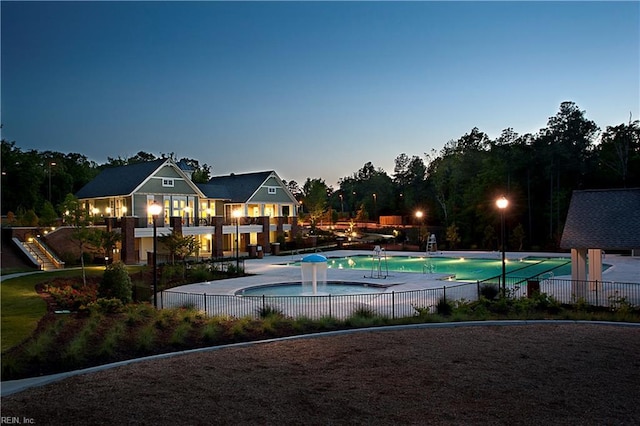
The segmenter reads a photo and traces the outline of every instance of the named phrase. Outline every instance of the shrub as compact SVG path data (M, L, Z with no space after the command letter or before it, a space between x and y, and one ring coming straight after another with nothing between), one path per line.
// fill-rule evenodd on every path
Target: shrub
M372 318L376 316L376 314L374 310L370 307L366 306L360 306L354 311L353 315L356 316L364 318Z
M155 343L157 335L157 331L155 326L152 322L150 324L141 329L135 340L134 345L135 349L144 351L152 349Z
M172 287L176 285L184 280L185 269L182 264L174 264L176 265L164 264L161 268L159 283L160 289L166 289Z
M489 310L492 312L499 314L506 314L510 311L511 307L511 299L507 298L508 297L504 297L492 302L489 306Z
M499 291L498 286L489 284L485 284L480 287L480 295L485 297L486 299L491 300L495 300L498 296L499 295Z
M244 271L243 267L241 266L236 267L235 263L229 263L228 262L226 271L228 275L234 276L237 275L241 275L245 272Z
M175 328L170 338L170 342L172 345L179 346L183 345L186 341L192 329L192 324L189 322L183 321Z
M100 356L113 356L116 352L119 343L125 334L125 327L123 322L117 322L108 330L99 346L96 353Z
M76 311L82 307L88 305L96 300L96 289L94 285L80 286L76 286L67 284L61 286L47 285L44 290L49 293L59 308L59 309Z
M117 298L126 304L132 302L132 284L124 263L120 262L115 262L114 264L108 265L104 273L98 292L99 296L105 298Z
M162 310L159 311L156 319L155 324L157 328L163 330L168 329L174 325L177 321L176 315L175 311L171 310Z
M222 337L224 333L224 329L218 320L214 319L208 321L204 327L203 326L202 335L203 339L208 342L211 343L218 341Z
M151 305L145 304L140 305L129 305L125 306L126 317L125 322L128 326L132 327L145 322L153 317L158 315L158 313Z
M119 313L123 312L124 308L124 304L120 299L114 298L98 298L97 300L89 305L89 308L95 309L99 312L104 313Z
M188 269L188 273L187 277L190 282L200 282L209 281L211 278L211 273L209 270L209 265L200 264L198 265L194 265Z
M430 307L428 306L422 306L412 305L412 307L416 312L415 316L424 317L429 315Z
M255 310L260 318L265 318L274 316L279 317L284 317L284 315L282 311L281 310L274 306L268 305L266 305Z
M445 298L443 297L438 300L438 302L436 305L436 310L437 314L444 316L450 316L453 311L453 305Z
M153 291L152 291L150 283L141 281L134 281L132 287L132 298L134 302L150 302L152 298Z

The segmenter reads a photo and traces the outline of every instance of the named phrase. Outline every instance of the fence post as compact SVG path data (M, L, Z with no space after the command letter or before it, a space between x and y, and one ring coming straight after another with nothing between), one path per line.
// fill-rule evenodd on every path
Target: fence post
M262 310L264 313L266 308L265 301L266 303L265 299L265 296L263 293L262 298Z
M395 291L392 291L392 319L395 319Z
M599 281L595 280L595 294L596 298L595 303L596 306L599 306L598 289L598 282Z
M204 311L206 315L207 312L207 297L206 293L203 293L204 303Z
M446 286L443 286L443 301L446 302Z

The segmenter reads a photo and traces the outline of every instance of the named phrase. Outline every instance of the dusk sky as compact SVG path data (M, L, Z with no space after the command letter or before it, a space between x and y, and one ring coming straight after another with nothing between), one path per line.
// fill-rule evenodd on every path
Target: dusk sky
M274 170L284 179L303 184L307 177L324 179L329 186L359 170L367 161L393 175L394 159L401 154L422 156L477 127L494 139L508 126L521 134L538 132L564 101L573 101L602 128L640 118L640 2L250 2L1 2L1 101L2 137L24 150L77 152L102 165L110 157L130 157L139 151L193 158L211 166L213 175Z

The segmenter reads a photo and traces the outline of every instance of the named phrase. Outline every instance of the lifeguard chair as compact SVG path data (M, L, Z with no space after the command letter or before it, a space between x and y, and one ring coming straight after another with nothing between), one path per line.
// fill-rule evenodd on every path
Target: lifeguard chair
M373 251L372 265L371 270L371 278L386 278L388 275L388 267L386 253L385 249L380 247L379 245L376 245Z

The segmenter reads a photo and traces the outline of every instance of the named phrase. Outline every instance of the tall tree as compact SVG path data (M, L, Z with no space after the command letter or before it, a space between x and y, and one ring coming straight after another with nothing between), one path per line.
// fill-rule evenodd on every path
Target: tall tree
M618 180L617 185L627 186L629 182L630 172L631 170L631 177L640 176L640 173L636 171L640 168L640 121L636 120L627 124L622 124L615 126L607 126L605 131L602 136L601 143L598 148L598 153L600 162L608 171L613 173ZM640 185L640 181L633 181L632 186ZM615 186L617 182L612 182Z
M63 213L63 222L73 228L72 235L72 239L77 242L80 252L80 259L82 272L83 284L86 285L86 275L84 259L84 253L86 248L91 246L96 239L95 235L96 229L91 227L91 218L89 212L73 194L68 194L63 202L60 206L60 209Z
M327 206L327 190L328 188L323 179L313 179L307 178L307 179L303 187L303 195L304 193L303 203L310 216L312 228L315 228L317 221L321 218L325 211Z

